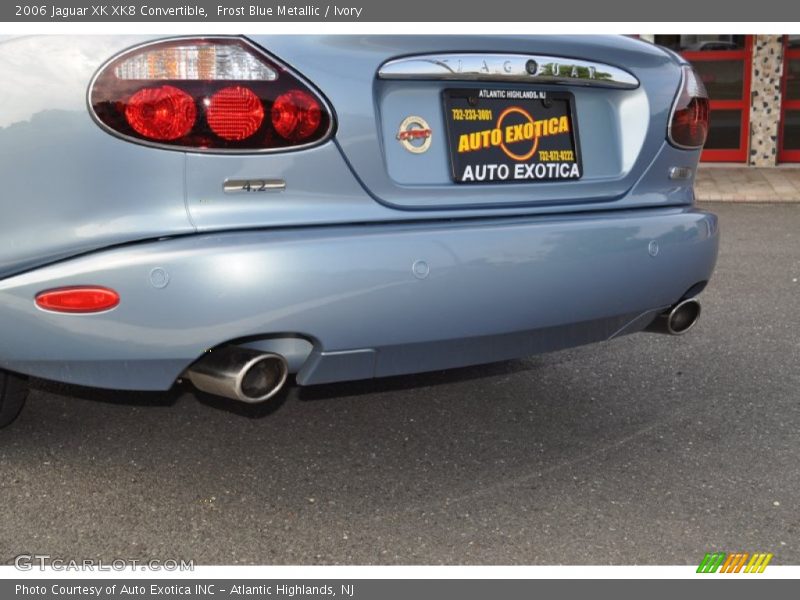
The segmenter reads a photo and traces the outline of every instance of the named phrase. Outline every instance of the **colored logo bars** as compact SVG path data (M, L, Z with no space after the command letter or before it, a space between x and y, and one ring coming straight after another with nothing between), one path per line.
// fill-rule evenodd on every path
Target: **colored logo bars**
M723 552L717 552L713 553L706 553L696 571L698 573L716 573L719 569L719 573L763 573L767 566L774 556L772 553L733 553L727 554Z

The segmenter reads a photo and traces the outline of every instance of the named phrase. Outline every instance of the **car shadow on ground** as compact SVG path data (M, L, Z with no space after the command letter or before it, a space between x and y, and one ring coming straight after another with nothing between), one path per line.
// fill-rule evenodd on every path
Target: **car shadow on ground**
M305 402L333 401L343 397L355 397L384 392L403 391L467 382L497 375L508 375L536 368L535 359L505 361L474 366L415 374L302 387L296 384L293 377L280 393L263 403L249 404L209 394L196 389L187 381L179 381L168 391L136 391L101 389L32 378L30 385L33 390L99 403L144 407L167 407L175 405L182 396L189 394L200 403L215 409L252 419L264 418L277 412L290 400Z
M297 386L292 390L300 401L322 401L344 396L352 397L383 392L402 391L471 381L499 375L508 375L536 368L535 357L524 360L519 359L465 367L414 374L304 387Z

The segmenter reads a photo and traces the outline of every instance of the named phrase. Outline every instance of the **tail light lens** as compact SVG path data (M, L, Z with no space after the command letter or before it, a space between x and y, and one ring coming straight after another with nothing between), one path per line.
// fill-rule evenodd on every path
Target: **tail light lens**
M689 66L684 66L681 89L675 101L672 111L668 133L668 138L671 144L680 148L693 149L702 147L707 139L709 124L709 105L708 94L702 81L694 70Z
M230 86L222 89L211 96L206 109L206 115L209 126L216 135L226 140L244 140L251 136L261 127L264 117L264 112L262 102L255 93L245 86Z
M293 90L278 97L272 107L271 114L273 127L283 138L293 140L301 140L309 136L319 127L322 117L322 110L319 103L314 97L307 93L301 91Z
M242 38L173 39L128 50L105 64L97 74L89 90L89 101L93 115L101 125L116 135L144 144L193 151L253 152L276 151L312 145L327 139L333 129L333 115L324 99L297 75Z
M142 89L132 95L125 107L125 117L130 127L143 137L161 141L173 140L184 136L190 132L196 121L196 111L195 102L189 94L173 86L165 85L158 87L150 87Z

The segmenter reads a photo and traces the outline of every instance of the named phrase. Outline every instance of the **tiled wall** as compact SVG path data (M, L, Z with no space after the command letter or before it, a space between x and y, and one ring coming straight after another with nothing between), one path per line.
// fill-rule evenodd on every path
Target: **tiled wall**
M775 166L777 159L777 141L780 116L781 90L781 81L783 61L782 35L759 35L754 37L751 85L749 165L763 167Z

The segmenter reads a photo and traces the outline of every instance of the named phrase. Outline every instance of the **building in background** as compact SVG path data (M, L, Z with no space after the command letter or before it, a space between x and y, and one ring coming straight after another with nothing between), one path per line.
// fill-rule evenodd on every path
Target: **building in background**
M670 48L680 53L693 64L705 83L710 96L710 133L701 158L705 162L723 162L765 167L800 163L800 35L642 35L641 38Z

